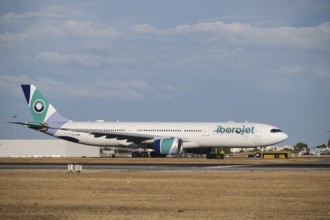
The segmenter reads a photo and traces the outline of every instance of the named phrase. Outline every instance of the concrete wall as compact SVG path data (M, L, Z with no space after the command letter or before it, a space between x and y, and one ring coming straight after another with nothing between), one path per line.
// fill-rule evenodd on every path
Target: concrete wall
M84 145L74 143L62 140L58 140L0 140L0 157L80 157L84 156L89 157L100 157L100 148Z

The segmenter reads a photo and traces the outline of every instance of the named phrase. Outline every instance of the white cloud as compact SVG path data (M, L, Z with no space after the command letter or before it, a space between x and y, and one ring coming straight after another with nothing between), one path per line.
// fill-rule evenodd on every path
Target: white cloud
M73 54L61 54L57 52L44 52L37 54L34 58L35 61L40 62L45 62L59 64L61 65L75 63L79 64L85 67L92 68L99 68L103 65L108 65L114 61L115 60L110 57L98 56L89 54L85 55Z
M61 64L78 63L82 65L83 66L91 68L97 68L101 67L102 64L106 58L96 56L92 55L87 55L67 54L63 54L63 55L56 52L43 52L41 53L36 55L34 59L37 61L43 61L51 63Z
M120 35L119 31L118 31L113 28L109 26L104 25L100 25L89 22L84 22L71 20L67 20L69 21L66 21L62 24L65 30L70 33L74 35L80 36L95 37L101 37L108 38L117 37Z
M32 40L37 40L45 38L62 38L70 36L85 38L115 38L121 35L120 31L109 25L102 23L71 19L67 18L61 14L57 14L57 12L40 11L42 12L29 12L22 14L8 13L0 17L0 24L7 25L6 31L4 28L0 36L0 40L9 43L28 42Z
M41 18L61 18L61 16L59 14L47 12L48 11L40 11L38 12L28 12L20 14L15 13L13 12L9 12L3 15L2 18L3 19L11 20L15 19L17 20L24 19L39 18L43 17Z
M280 68L280 70L278 72L286 74L298 74L304 72L308 67L305 65L290 65L292 66L287 66Z
M44 86L46 84L48 88L57 88L57 91L60 91L60 94L67 95L71 97L88 98L94 97L97 98L107 98L125 100L135 100L144 99L144 94L152 91L153 90L151 86L144 82L139 80L130 80L126 81L113 79L114 80L99 79L95 79L89 82L80 82L79 84L75 83L65 82L58 81L46 78L40 78L39 83ZM49 93L54 90L50 89Z
M278 69L280 70L275 70L274 72L286 74L291 74L289 75L296 74L301 74L305 73L309 74L313 74L320 77L329 77L330 79L330 70L328 67L322 66L320 65L316 67L311 65L304 64L300 64L300 65L296 64L296 65L285 66Z
M327 69L323 68L323 69L319 67L315 68L312 69L312 70L314 74L319 76L322 77L329 77L330 79L330 68L325 68Z
M97 43L91 42L93 43L89 43L86 45L82 46L83 51L84 50L97 51L106 51L111 49L111 47L109 45L96 42Z
M79 83L73 82L65 82L57 80L51 78L41 77L34 79L28 76L24 75L17 76L5 75L0 75L0 89L8 92L8 90L12 93L18 93L19 89L18 90L19 85L32 83L41 89L45 94L49 94L52 96L68 96L74 98L106 98L122 100L139 100L144 99L145 94L149 93L154 91L154 88L145 82L141 80L121 80L115 79L111 80L103 79L95 79L91 81L80 81ZM54 88L56 88L56 92L54 92Z
M135 32L140 33L152 33L156 32L156 29L152 26L148 24L138 24L134 25L131 27Z
M268 28L266 27L257 27L247 24L238 22L232 23L225 23L221 21L217 21L215 22L205 22L188 25L179 25L174 28L159 30L157 34L164 35L169 35L171 36L182 35L194 37L200 37L195 34L203 34L203 36L208 35L210 39L215 39L214 36L218 37L218 41L225 41L227 42L241 45L268 46L291 47L299 49L309 49L330 50L330 22L326 22L313 27L292 27L284 26Z
M28 83L32 81L30 76L24 75L14 76L16 75L1 74L0 77L0 90L2 90L2 92L14 94L21 94L18 88L19 85Z
M100 80L94 83L97 86L106 88L107 87L114 89L120 90L130 88L128 89L135 90L150 92L153 91L153 88L149 85L144 82L145 81L137 80L133 80L123 81L115 79L111 80Z

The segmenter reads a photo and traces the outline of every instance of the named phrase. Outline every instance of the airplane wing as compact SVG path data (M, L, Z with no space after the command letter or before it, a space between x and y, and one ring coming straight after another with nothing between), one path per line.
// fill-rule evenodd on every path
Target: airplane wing
M110 139L112 138L120 140L127 140L127 142L133 142L139 144L139 143L148 144L152 144L154 140L164 138L169 136L154 135L146 134L131 133L123 132L113 132L93 131L89 131L68 129L63 129L66 130L75 131L79 132L83 132L91 134L96 138L105 136L105 137ZM191 140L184 138L179 138L184 142L191 142Z
M120 132L106 132L95 131L91 132L88 132L93 135L94 135L95 138L104 136L109 139L114 138L120 140L127 140L127 142L129 142L140 143L148 140L152 140L156 137L155 136L146 134L126 133Z
M89 131L76 129L60 128L62 130L67 130L75 132L79 132L88 133L92 135L94 135L95 138L102 137L108 138L110 139L112 138L120 140L127 140L127 142L141 143L149 140L153 140L158 137L157 136L146 134L142 134L118 132L114 132L96 131Z

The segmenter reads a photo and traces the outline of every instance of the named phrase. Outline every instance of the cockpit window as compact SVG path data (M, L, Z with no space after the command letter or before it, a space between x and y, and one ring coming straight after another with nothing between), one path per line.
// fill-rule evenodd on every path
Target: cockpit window
M272 130L269 132L274 133L283 132L279 129L270 129Z

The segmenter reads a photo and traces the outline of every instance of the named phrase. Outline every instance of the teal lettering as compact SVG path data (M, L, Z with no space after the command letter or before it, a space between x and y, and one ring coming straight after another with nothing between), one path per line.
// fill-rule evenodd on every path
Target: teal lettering
M242 126L242 128L232 127L226 127L228 128L218 125L215 131L217 133L222 133L220 134L228 133L226 134L234 133L242 135L247 134L254 134L255 132L255 128L254 126L250 127L245 127L245 125Z
M225 128L221 127L221 128L220 132L223 133L225 133Z
M225 128L221 126L218 126L217 129L217 133L225 133Z
M241 135L243 135L245 130L245 126L243 126Z

